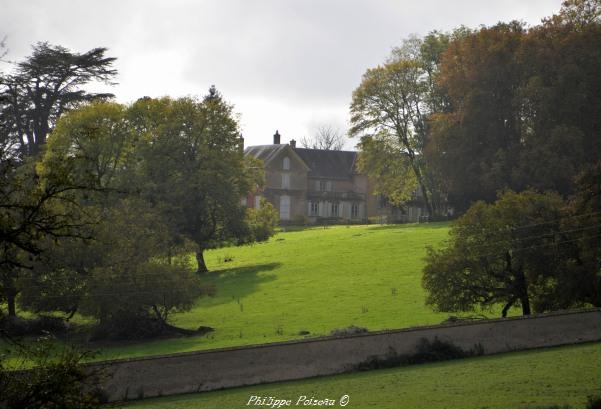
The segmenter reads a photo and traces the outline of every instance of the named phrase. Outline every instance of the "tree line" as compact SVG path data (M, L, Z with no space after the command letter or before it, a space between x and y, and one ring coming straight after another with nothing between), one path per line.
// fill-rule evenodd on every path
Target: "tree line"
M445 248L429 250L422 284L428 292L427 303L440 311L466 311L500 305L504 316L512 306L521 307L523 314L577 306L601 306L601 205L599 201L601 138L601 8L600 0L566 0L558 13L531 27L517 21L472 29L463 26L450 32L433 31L423 38L411 37L394 49L385 63L366 72L351 101L351 137L360 137L359 168L374 178L376 192L385 195L393 205L404 206L416 189L422 188L425 206L433 219L443 216L452 209L460 218L452 224L450 238Z
M434 31L423 38L411 37L394 49L385 63L366 72L359 87L354 91L351 106L351 136L360 137L359 147L363 153L361 168L375 178L377 190L401 206L418 184L424 189L425 205L434 217L449 207L462 214L477 200L494 201L498 191L505 189L520 191L530 188L556 191L565 197L574 193L574 178L597 161L601 153L599 138L601 127L601 80L598 75L601 53L600 5L598 0L571 0L565 2L559 13L532 27L516 21L477 29L461 27L451 32Z

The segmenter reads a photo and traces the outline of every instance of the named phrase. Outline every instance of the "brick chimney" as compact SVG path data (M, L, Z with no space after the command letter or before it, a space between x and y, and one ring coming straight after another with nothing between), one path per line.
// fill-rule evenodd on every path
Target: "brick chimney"
M296 142L293 138L291 141L290 139L290 147L295 148L296 148Z
M280 144L280 135L277 129L275 133L273 136L273 144Z

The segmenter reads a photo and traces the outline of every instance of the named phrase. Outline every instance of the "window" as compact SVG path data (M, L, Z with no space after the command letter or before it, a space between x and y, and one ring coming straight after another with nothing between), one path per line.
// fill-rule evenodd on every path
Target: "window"
M283 169L286 170L290 170L290 159L287 157L286 156L283 160Z
M354 218L352 219L358 218L359 210L359 206L357 203L353 203L351 207L351 218Z
M332 183L331 181L327 181L326 184L326 190L328 191L332 191Z
M254 202L254 207L255 209L259 209L260 208L261 196L255 196L254 200L255 204Z
M319 184L319 190L322 191L326 191L327 189L327 182L325 181L320 181Z
M318 214L319 209L318 202L310 202L310 216L317 216Z
M290 174L286 173L283 173L282 176L282 186L280 186L284 189L289 189L290 187Z
M287 196L283 195L285 196L280 196L280 212L279 210L281 220L289 220L290 218L290 196Z
M338 203L332 203L331 208L331 216L334 217L338 217L339 213L339 207Z

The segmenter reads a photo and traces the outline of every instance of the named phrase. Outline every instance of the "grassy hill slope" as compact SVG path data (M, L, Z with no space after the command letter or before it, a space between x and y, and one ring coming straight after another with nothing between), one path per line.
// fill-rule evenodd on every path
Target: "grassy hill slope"
M173 315L173 324L192 329L201 325L213 327L215 331L207 336L164 340L107 348L100 358L111 358L160 354L241 345L255 344L301 338L300 331L308 331L310 336L328 335L331 330L355 325L375 330L439 323L449 315L436 313L424 305L424 294L421 284L421 273L426 245L438 246L448 235L448 226L445 222L419 225L383 226L334 226L326 228L312 228L279 233L268 242L251 246L223 248L207 252L206 259L211 272L205 278L217 287L216 297L200 299L191 312Z

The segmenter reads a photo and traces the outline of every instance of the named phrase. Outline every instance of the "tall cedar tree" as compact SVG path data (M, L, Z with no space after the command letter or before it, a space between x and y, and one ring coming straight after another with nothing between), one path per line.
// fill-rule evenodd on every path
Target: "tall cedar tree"
M15 315L15 299L18 292L16 281L23 268L31 268L31 258L40 255L42 248L41 243L47 238L86 236L80 229L87 225L74 199L74 194L88 186L70 184L68 180L55 173L46 178L41 178L34 161L59 116L64 112L90 99L110 96L110 94L90 94L80 89L84 84L98 80L108 82L117 72L110 67L115 58L104 57L105 48L97 48L82 54L73 53L62 47L39 43L33 47L33 54L18 64L14 72L0 74L0 198L0 240L2 244L0 251L0 299L6 300L10 317Z
M0 109L8 131L9 144L15 152L23 156L36 156L40 151L56 122L62 113L83 103L94 99L113 97L108 93L90 93L83 90L82 86L95 81L110 83L117 73L112 67L115 58L105 56L106 48L95 48L84 53L74 53L63 47L51 45L44 42L33 45L33 53L23 61L18 63L13 73L0 75Z

